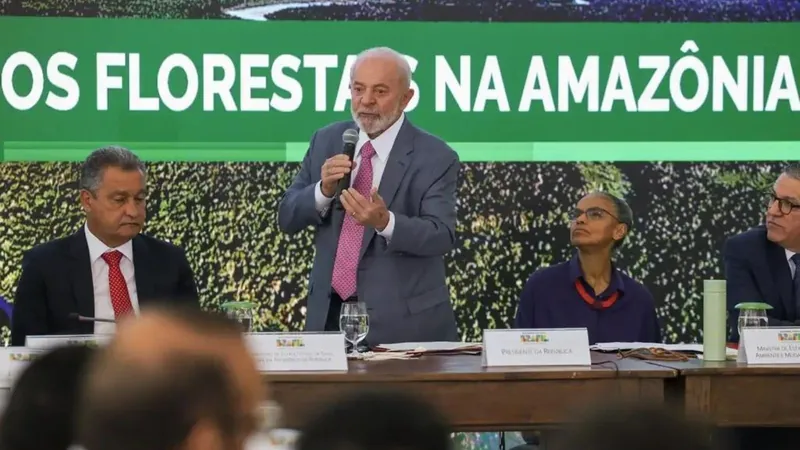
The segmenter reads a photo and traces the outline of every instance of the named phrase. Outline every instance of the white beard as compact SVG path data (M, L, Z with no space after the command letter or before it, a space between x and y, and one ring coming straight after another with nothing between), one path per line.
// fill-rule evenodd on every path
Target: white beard
M362 131L369 135L374 134L380 134L388 128L399 119L401 112L399 106L396 112L389 116L381 115L377 117L377 119L370 121L369 125L361 121L351 105L351 114L352 118L356 123L361 131Z

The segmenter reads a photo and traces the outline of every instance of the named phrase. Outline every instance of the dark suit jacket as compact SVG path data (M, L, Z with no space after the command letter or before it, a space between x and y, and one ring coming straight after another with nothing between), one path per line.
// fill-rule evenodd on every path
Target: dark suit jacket
M22 272L15 296L11 335L11 346L23 346L27 335L90 334L94 333L94 322L78 322L72 315L77 314L87 317L94 317L94 291L88 246L83 228L73 234L35 247L23 255ZM155 302L170 302L200 306L193 274L183 250L171 244L140 234L133 239L134 269L140 310Z
M732 342L738 342L739 338L737 328L738 310L734 309L736 304L744 302L763 302L769 304L774 308L768 312L770 326L779 326L794 325L798 318L795 303L793 298L791 273L784 248L768 240L765 226L759 226L732 237L725 242L723 253L725 269L728 316Z
M378 192L396 218L392 240L388 242L371 227L365 228L360 255L357 289L358 298L366 303L370 318L370 327L367 339L371 345L400 342L459 341L454 313L447 284L444 256L455 247L456 203L457 178L460 165L458 155L443 141L415 127L406 116L388 158ZM358 128L354 122L339 122L316 131L299 171L280 204L278 217L280 229L292 234L310 227L314 228L315 257L310 278L306 330L319 331L324 329L330 303L333 266L344 215L342 210L334 208L322 216L315 210L314 192L320 179L321 167L326 159L342 152L342 133L348 128Z

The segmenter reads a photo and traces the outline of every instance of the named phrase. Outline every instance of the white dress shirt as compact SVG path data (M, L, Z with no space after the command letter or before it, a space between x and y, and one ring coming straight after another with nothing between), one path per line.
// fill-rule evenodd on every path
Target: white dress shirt
M790 269L792 277L793 280L796 274L797 268L795 264L791 259L795 254L795 252L793 252L787 249L785 249L786 256Z
M108 265L102 258L102 254L116 250L121 252L123 256L120 261L120 268L126 282L132 306L136 314L140 313L139 309L134 270L132 241L129 241L116 248L111 248L104 244L94 235L90 231L87 225L84 226L89 252L93 286L95 312L93 317L103 319L114 319L115 315L111 301L109 285L109 272ZM95 322L94 330L95 334L111 334L115 332L117 326L113 323Z
M357 163L356 169L352 172L351 179L351 186L354 181L361 166L361 149L367 142L371 141L375 154L372 159L373 176L372 187L379 187L389 156L405 118L404 112L397 121L375 139L370 139L363 130L360 131L355 153L354 159ZM324 215L332 202L333 198L328 198L322 193L320 181L315 192L315 205L318 212ZM377 234L390 241L393 234L395 223L395 218L393 213L389 210L389 218L387 226L381 231L376 230Z

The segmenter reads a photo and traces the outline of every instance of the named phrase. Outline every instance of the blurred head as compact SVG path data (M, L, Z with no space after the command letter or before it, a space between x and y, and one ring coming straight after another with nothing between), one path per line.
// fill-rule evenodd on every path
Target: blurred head
M411 78L411 69L404 56L389 48L381 47L367 50L359 54L351 69L351 112L354 120L362 130L372 138L376 137L398 120L407 105L414 95L414 91L410 88Z
M783 247L800 253L800 165L795 164L786 167L773 186L773 190L768 196L766 218L767 235L769 240Z
M449 426L436 409L424 401L403 392L377 391L358 391L324 408L303 427L295 450L450 450L452 446Z
M14 385L0 423L0 447L4 450L35 450L66 449L75 442L74 430L80 389L91 358L95 355L96 350L83 346L69 346L55 349L32 361L20 376Z
M578 420L558 432L553 439L552 446L553 450L570 450L581 449L604 450L712 450L725 448L722 434L712 437L712 429L702 422L690 420L682 412L662 405L642 404L620 405L605 405L601 408L592 408L588 414L579 415Z
M570 228L571 244L580 249L613 249L621 246L633 223L633 214L631 209L625 201L611 194L604 192L593 192L583 197L578 203L570 215Z
M106 147L94 151L83 163L79 184L81 205L86 214L89 229L105 244L114 247L121 245L136 236L144 225L146 213L145 205L146 195L146 172L144 166L137 156L128 150L120 147Z
M139 319L122 322L112 342L93 367L88 378L79 427L80 443L88 450L241 450L259 425L258 407L264 396L261 379L245 343L238 324L220 315L193 309L181 310L151 309L143 312Z

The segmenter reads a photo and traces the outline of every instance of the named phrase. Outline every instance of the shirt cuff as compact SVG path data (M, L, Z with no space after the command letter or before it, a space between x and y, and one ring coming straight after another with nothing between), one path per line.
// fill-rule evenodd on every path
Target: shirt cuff
M322 181L318 182L314 192L315 202L315 208L319 214L324 215L324 214L330 206L331 202L333 201L333 197L329 198L325 196L322 192L321 187L321 182Z
M377 234L385 238L389 242L392 238L395 225L395 218L393 213L389 210L389 219L387 225L383 231L377 231Z

